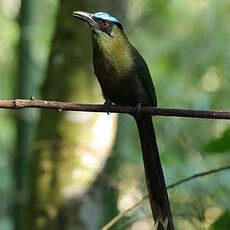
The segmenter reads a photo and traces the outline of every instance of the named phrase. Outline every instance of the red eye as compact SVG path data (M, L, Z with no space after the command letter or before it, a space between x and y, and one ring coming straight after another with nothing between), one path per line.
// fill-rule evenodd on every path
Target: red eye
M106 29L109 28L110 24L110 23L106 21L102 21L100 24L100 27L101 25L102 29Z

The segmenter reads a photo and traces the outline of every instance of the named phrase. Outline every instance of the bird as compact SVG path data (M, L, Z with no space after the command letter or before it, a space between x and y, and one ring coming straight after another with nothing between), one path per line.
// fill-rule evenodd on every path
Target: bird
M131 114L135 119L138 129L141 146L144 165L146 182L152 215L158 230L166 229L170 230L174 229L173 220L163 172L162 168L153 124L151 115L142 113L141 106L148 106L157 107L157 99L155 90L149 69L144 59L133 45L130 43L122 25L118 18L105 12L98 12L93 14L82 11L73 11L73 16L83 21L89 25L92 43L93 53L93 62L94 72L100 85L105 102L104 104L107 110L111 104L122 106L132 106L136 108L136 112Z

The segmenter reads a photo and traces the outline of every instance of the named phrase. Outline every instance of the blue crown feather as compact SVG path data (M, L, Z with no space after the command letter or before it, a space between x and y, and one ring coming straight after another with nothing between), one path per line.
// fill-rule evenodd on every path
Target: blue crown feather
M98 12L92 15L94 16L94 17L105 20L110 21L114 23L117 23L121 25L120 21L115 17L108 14L109 13L102 12Z

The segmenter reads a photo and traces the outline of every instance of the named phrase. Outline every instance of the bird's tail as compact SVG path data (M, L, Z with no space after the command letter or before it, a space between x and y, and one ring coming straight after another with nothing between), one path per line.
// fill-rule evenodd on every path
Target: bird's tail
M168 230L172 230L174 229L171 211L165 182L160 160L154 129L151 116L149 115L138 115L134 117L136 121L139 133L142 150L145 172L146 182L148 190L150 204L154 220L158 225L157 229L160 230L166 229Z

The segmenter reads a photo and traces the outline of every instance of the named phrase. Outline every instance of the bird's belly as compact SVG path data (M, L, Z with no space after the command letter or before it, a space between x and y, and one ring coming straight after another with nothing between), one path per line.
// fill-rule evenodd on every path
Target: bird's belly
M150 99L142 85L135 78L131 76L123 76L111 75L107 75L104 79L104 75L102 80L98 74L98 79L105 99L109 100L114 103L119 105L130 106L135 106L139 103L143 105L151 105Z
M94 71L96 75L102 90L103 95L106 100L109 100L114 103L119 105L130 106L135 106L139 103L146 106L152 104L148 94L146 90L140 82L134 71L130 68L124 63L120 63L120 65L116 65L110 61L99 56L94 55Z

